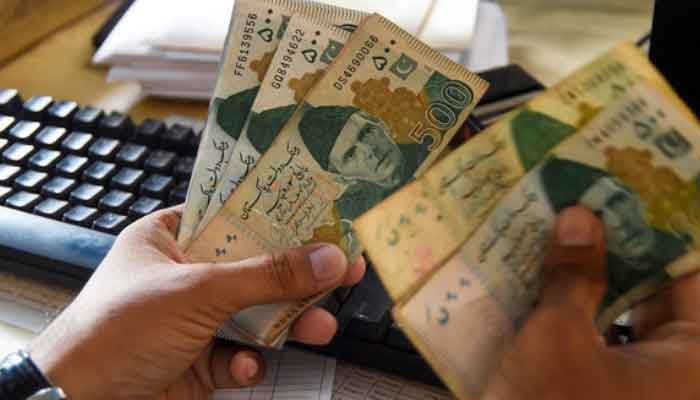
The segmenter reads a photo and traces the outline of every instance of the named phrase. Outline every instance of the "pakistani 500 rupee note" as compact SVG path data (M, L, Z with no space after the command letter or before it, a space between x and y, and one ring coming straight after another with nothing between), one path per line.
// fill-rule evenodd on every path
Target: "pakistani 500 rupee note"
M524 174L538 163L552 148L584 126L605 107L640 82L647 82L664 93L692 119L692 114L643 55L630 44L624 44L612 50L517 110L511 113L440 161L422 177L397 193L356 221L355 230L365 247L392 298L397 301L410 294L415 287L461 245L481 223L490 209Z
M360 247L352 232L353 220L416 176L434 160L460 127L488 86L485 81L423 44L381 16L373 14L358 28L328 71L312 89L245 182L236 190L219 213L186 251L188 256L197 261L229 261L315 242L328 242L340 245L352 260L360 254ZM303 302L260 306L244 310L233 317L232 323L257 343L268 344L275 340L315 298Z
M545 246L557 213L578 203L600 214L606 230L609 287L599 313L598 325L603 330L624 310L663 287L673 279L700 268L700 131L697 124L690 121L674 100L645 83L640 83L603 112L577 134L560 145L540 164L534 168L502 199L468 241L418 289L415 295L394 307L395 316L406 333L457 397L464 400L480 398L489 373L501 360L502 353L527 317L539 293Z
M291 16L296 13L332 15L338 21L355 21L358 13L351 10L300 0L238 0L235 4L225 47L220 64L216 87L210 104L208 118L196 160L178 233L178 242L183 248L189 244L220 182L230 160L233 149L239 137L274 53L285 31Z
M358 12L347 16L353 19L342 21L327 13L299 13L292 16L284 36L270 64L269 72L264 79L239 138L235 146L227 168L200 224L199 231L203 229L221 208L230 195L252 170L260 157L271 146L274 139L292 115L307 93L339 53L357 26L366 15Z

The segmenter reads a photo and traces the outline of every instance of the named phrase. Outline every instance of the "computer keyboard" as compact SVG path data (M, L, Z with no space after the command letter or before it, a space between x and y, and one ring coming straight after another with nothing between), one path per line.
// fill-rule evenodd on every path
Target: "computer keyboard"
M167 124L160 120L147 119L137 124L128 115L117 112L106 113L100 109L46 96L35 96L24 100L16 89L0 89L0 269L31 278L52 281L71 288L79 288L87 281L111 247L116 236L131 222L157 210L184 202L201 132L183 124ZM365 279L352 288L341 288L325 299L322 306L337 316L339 327L338 334L328 346L319 347L295 345L314 351L430 384L440 384L439 380L392 319L390 299L370 263ZM503 82L493 86L482 102L484 116L490 120L512 109L543 88L540 84L516 65L483 74L488 81ZM483 120L469 118L463 135L456 136L452 145L456 145L483 128Z

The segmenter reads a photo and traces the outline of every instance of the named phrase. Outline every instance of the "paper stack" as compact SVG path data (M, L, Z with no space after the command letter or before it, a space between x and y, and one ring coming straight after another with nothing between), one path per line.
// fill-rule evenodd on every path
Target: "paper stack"
M187 0L136 0L94 56L92 63L111 66L107 80L139 81L145 94L154 96L206 100L210 98L215 85L221 51L224 47L229 20L235 1L201 0L195 3ZM507 39L505 18L500 8L495 3L476 0L404 0L398 8L393 0L321 0L334 5L382 13L425 42L473 70L477 71L507 64Z

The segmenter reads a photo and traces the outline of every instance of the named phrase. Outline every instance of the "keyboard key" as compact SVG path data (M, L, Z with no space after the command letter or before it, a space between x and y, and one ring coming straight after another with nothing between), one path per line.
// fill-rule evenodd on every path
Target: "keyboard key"
M67 211L70 206L67 201L51 198L49 198L44 200L34 207L33 212L38 215L46 217L60 220L65 212Z
M116 157L116 162L121 165L136 168L141 167L148 154L148 148L144 145L132 143L126 143L119 152Z
M23 102L21 97L16 89L0 89L0 113L14 116L18 115L22 108Z
M22 118L30 120L42 122L46 114L48 109L53 103L53 98L49 96L33 96L24 102L21 114Z
M113 188L131 192L135 192L138 188L141 183L145 178L145 174L143 170L141 170L130 168L122 168L112 179L110 185Z
M148 197L140 197L130 206L128 211L128 215L134 219L137 219L163 208L164 204L161 200L156 199Z
M0 139L0 153L2 150L3 152L5 148L9 147L10 143L7 139Z
M167 200L170 190L174 187L175 183L174 179L172 177L156 174L154 174L147 178L141 186L140 193L145 196L156 198L163 200Z
M187 153L190 139L194 134L193 129L188 126L180 124L174 124L166 130L162 138L162 147L169 150L180 153Z
M99 135L119 139L126 139L130 137L134 129L133 123L130 117L125 114L117 112L113 112L101 119L98 125L98 131Z
M202 135L202 131L201 130L197 132L195 132L195 133L190 139L188 147L189 151L188 150L189 154L194 155L196 154L199 147Z
M160 143L161 137L165 129L165 124L161 121L150 119L146 119L138 126L132 139L133 142L156 148Z
M21 173L22 169L18 166L5 164L0 164L0 185L11 185L16 177Z
M90 227L92 223L96 218L98 214L98 209L93 208L80 205L75 207L74 207L64 213L62 220L65 222L77 225L86 227Z
M69 196L69 201L73 204L81 204L89 206L96 206L100 197L105 191L104 187L88 183L83 183L72 191Z
M11 187L5 186L0 186L0 203L4 203L7 198L13 193L13 189Z
M109 212L104 214L97 218L93 224L93 229L95 229L109 234L118 235L122 230L128 226L130 220L126 216Z
M416 351L412 344L395 322L393 323L389 329L385 342L388 345L403 351L407 351L414 352Z
M62 100L55 103L48 109L45 120L48 125L59 126L67 129L71 129L72 120L79 108L78 102Z
M169 175L174 165L176 158L176 154L172 152L161 150L153 151L146 161L144 166L147 171L167 175Z
M41 198L38 194L26 192L16 192L6 199L5 204L6 206L21 210L30 212L41 200Z
M87 168L82 174L83 180L96 184L101 185L107 185L112 176L117 172L117 166L114 164L101 161L96 161Z
M194 157L182 157L177 160L174 169L174 175L178 181L182 181L189 180L191 176L194 166L195 161Z
M100 210L118 213L125 213L128 208L133 202L135 200L135 196L131 193L118 190L112 190L99 200L98 207Z
M46 126L37 134L34 140L36 144L42 147L59 148L61 143L64 139L66 137L67 131L65 128L56 126Z
M28 121L24 120L16 123L9 131L8 136L11 140L20 141L30 141L35 133L40 129L41 125L39 122L33 121Z
M65 151L77 154L84 155L86 154L88 147L92 142L94 137L92 134L84 132L78 132L76 131L67 136L65 140L61 143L61 148Z
M39 193L41 188L49 179L49 175L43 172L36 171L32 170L27 170L16 178L14 182L14 189L32 192Z
M346 335L372 342L377 342L382 341L386 334L387 334L390 322L390 313L386 312L379 316L372 313L368 313L365 310L355 313L344 331Z
M58 176L54 177L49 181L42 187L41 192L42 196L49 197L53 197L61 199L68 199L69 194L73 189L77 187L78 183L76 180L68 178Z
M4 136L8 133L10 128L15 122L15 118L7 115L0 114L0 136Z
M100 109L91 106L87 106L79 109L76 113L73 118L72 124L72 128L75 130L92 133L95 133L97 130L98 123L103 116L104 116L104 112Z
M28 159L35 150L35 147L32 145L21 143L14 143L2 153L3 160L9 163L22 165L26 163Z
M176 205L181 204L185 202L188 189L188 182L183 181L174 188L170 193L168 200L168 205Z
M50 172L58 161L62 155L59 151L46 149L42 149L29 158L28 166L33 169L46 172Z
M119 140L108 138L99 138L88 148L88 155L93 158L102 159L100 160L108 161L112 160L118 151L121 144Z
M63 176L71 178L79 178L84 170L87 166L89 162L88 158L70 154L66 156L56 164L56 173Z
M391 307L391 300L384 289L378 276L375 270L369 265L366 271L365 276L358 284L353 287L350 294L342 304L341 309L336 316L338 323L339 331L350 330L354 336L363 339L383 337L388 327L388 323L387 316Z

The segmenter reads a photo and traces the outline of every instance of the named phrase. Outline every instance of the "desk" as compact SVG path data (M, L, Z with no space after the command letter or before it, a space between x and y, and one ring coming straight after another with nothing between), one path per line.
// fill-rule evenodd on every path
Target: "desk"
M621 40L635 40L649 30L653 5L651 0L572 0L564 2L557 0L501 0L509 22L511 60L521 65L545 83L550 85L560 79L577 66L583 64ZM88 65L93 49L89 39L115 7L116 3L103 7L57 32L0 69L0 87L16 87L25 95L45 94L93 105L110 110L129 111L137 121L149 116L161 118L172 114L176 114L203 119L206 114L206 104L141 98L137 85L127 83L105 83L106 71ZM33 334L0 322L0 356L28 343Z

